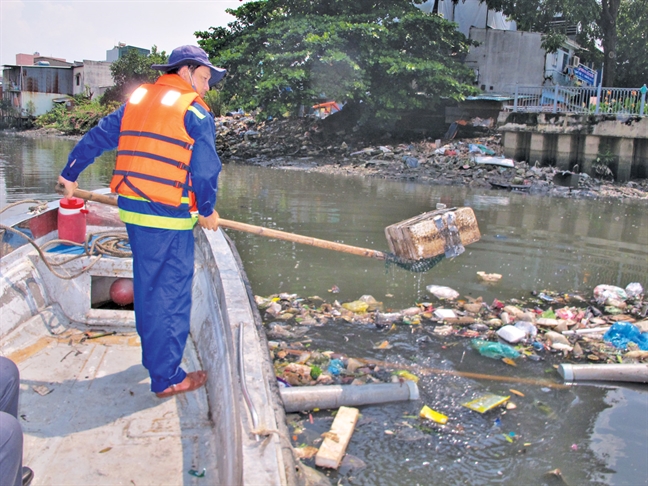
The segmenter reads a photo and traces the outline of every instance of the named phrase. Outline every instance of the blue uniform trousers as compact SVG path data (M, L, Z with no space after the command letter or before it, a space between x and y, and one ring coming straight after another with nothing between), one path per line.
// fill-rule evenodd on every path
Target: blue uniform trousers
M186 373L180 366L190 327L191 298L194 263L194 239L192 230L170 230L126 224L133 256L134 292L134 306L137 331L141 339L143 365L149 372L151 379L151 391L157 393L184 380Z

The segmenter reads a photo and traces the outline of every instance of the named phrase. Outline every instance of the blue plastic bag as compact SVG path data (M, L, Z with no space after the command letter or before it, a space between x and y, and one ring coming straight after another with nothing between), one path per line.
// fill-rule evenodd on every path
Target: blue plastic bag
M509 358L515 359L519 357L520 353L510 346L506 344L498 342L493 342L476 339L471 340L472 347L479 351L481 355L494 359Z
M336 376L338 375L345 369L342 361L338 359L335 359L331 360L327 369L327 370L331 375Z
M620 349L626 349L629 342L633 342L639 345L639 350L648 351L648 333L640 333L639 328L631 323L625 322L616 322L611 328L607 330L602 339Z

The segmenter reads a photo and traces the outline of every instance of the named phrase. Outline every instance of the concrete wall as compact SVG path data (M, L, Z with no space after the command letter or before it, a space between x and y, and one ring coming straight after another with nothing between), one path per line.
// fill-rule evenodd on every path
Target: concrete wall
M53 100L61 97L61 95L57 93L21 92L19 96L21 111L23 116L29 115L34 116L41 116L53 108Z
M92 95L93 99L103 94L107 87L115 85L110 70L111 63L106 61L98 61L84 60L82 65L73 68L73 94L83 94L87 85Z
M481 43L476 47L472 47L464 62L465 65L479 71L477 85L486 93L502 93L513 92L515 84L541 86L544 79L545 61L545 52L541 45L541 34L537 33L483 29L472 27L470 31L470 38Z
M560 169L587 173L596 178L596 166L603 161L609 167L617 181L625 181L635 178L648 178L648 117L616 117L608 115L576 115L533 113L515 113L501 112L498 121L499 129L502 133L505 156L533 164L537 161L544 165L554 165Z

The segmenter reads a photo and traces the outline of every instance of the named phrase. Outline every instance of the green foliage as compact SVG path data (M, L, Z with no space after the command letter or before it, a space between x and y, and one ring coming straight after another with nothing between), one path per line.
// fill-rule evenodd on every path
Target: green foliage
M35 122L35 126L42 128L53 128L61 131L67 134L83 134L98 123L100 119L116 109L120 103L112 103L104 104L96 100L92 101L78 96L74 98L77 103L68 110L64 104L58 103L48 112L36 118Z
M134 89L140 85L146 83L153 83L160 76L160 72L149 67L154 64L163 64L167 62L167 56L165 51L157 52L157 46L153 45L151 49L151 53L147 56L143 56L135 50L130 50L120 59L112 63L111 68L111 72L115 85L107 89L102 98L104 103L117 102L121 103L125 102Z
M622 33L618 40L617 53L618 68L617 85L621 87L636 88L648 83L648 0L623 0L620 7L618 21L618 31Z
M362 103L365 120L393 118L396 111L436 107L444 99L459 100L478 91L469 84L474 74L460 63L471 45L454 25L435 15L424 14L408 0L330 0L315 2L292 0L262 0L246 3L236 10L226 10L237 18L227 28L219 27L196 33L200 44L216 64L228 68L228 76L221 95L228 105L248 111L259 110L260 116L280 117L296 113L301 105L310 106L323 98Z
M32 117L34 114L36 110L34 102L30 100L26 103L26 107L25 110L30 117Z
M567 36L561 33L557 32L549 32L544 34L542 38L542 42L541 47L550 53L556 53L566 40L567 40Z
M595 161L592 166L595 174L599 177L605 179L614 179L614 175L609 166L616 162L616 156L608 148L599 152Z
M227 110L226 106L223 101L223 97L220 90L212 89L206 93L204 100L209 107L213 114L217 117L223 115Z
M622 113L640 115L644 115L648 114L648 102L644 104L644 108L643 113L640 113L641 109L641 101L642 95L641 90L604 90L601 94L601 100L598 112L602 114L609 113ZM596 105L592 104L589 109L590 113L596 113Z

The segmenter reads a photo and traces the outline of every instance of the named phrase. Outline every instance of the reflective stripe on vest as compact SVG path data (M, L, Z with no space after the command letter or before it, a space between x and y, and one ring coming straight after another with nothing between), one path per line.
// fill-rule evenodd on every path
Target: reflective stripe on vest
M182 78L176 75L162 75L154 85L143 85L134 92L124 111L121 127L116 166L111 183L111 190L121 195L135 197L176 207L189 201L190 209L195 210L195 196L191 189L190 164L194 140L187 133L184 124L185 113L194 101L206 107L204 103Z
M193 213L190 218L178 218L161 216L157 215L143 214L125 210L123 209L119 209L119 215L122 222L126 223L155 228L161 228L175 230L192 230L198 219L197 214Z

